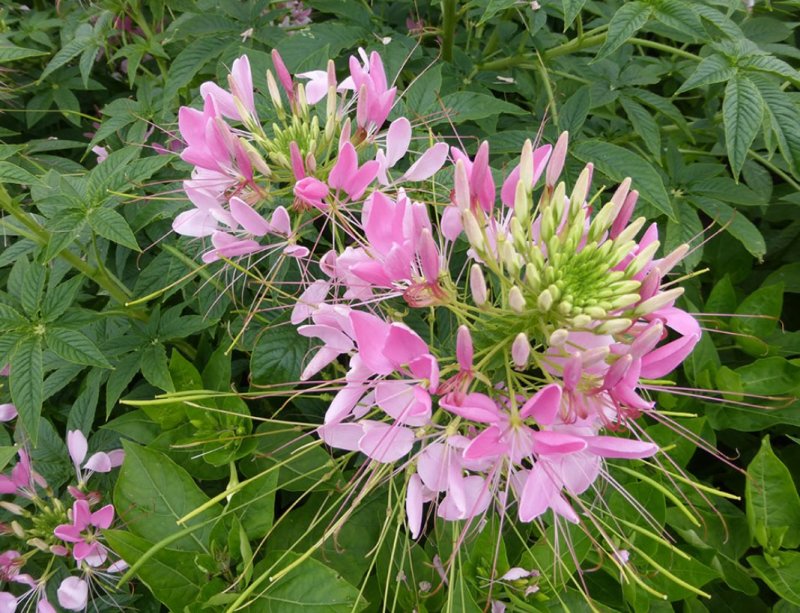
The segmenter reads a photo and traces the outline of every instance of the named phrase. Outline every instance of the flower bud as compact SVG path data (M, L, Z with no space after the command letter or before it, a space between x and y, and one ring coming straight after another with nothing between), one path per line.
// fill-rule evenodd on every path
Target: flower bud
M470 210L464 210L462 213L462 223L468 240L473 248L480 253L484 250L485 244L481 229L476 218Z
M548 288L540 293L537 299L537 306L540 311L545 312L549 311L553 304L553 297Z
M615 237L615 242L618 244L622 244L634 239L641 229L646 221L644 217L639 217L632 222Z
M651 313L671 304L684 293L684 288L680 287L659 293L643 302L636 307L634 311L634 316L642 316Z
M514 286L509 292L508 299L508 303L510 308L515 312L519 314L523 313L525 309L526 302L521 291L518 287Z
M5 501L0 501L0 507L1 507L10 513L17 516L24 516L26 513L24 509L20 506L14 503L9 502Z
M27 541L28 545L35 547L41 551L49 553L49 546L41 538L35 537L37 538L32 538Z
M632 320L625 318L614 318L616 319L611 319L604 322L596 328L597 333L602 334L613 334L625 331L632 325Z
M568 142L568 132L563 132L560 136L552 152L546 171L545 180L546 178L546 185L550 187L554 186L562 171L565 162Z
M638 253L628 265L625 270L626 275L635 275L647 266L651 262L654 255L660 246L660 241L653 241Z
M532 143L530 139L526 139L521 152L520 161L520 172L519 174L520 180L517 186L517 198L520 190L520 183L525 193L527 201L527 195L533 188L533 175L534 165ZM516 200L515 202L515 210L516 208Z
M474 263L470 270L470 288L473 300L477 306L482 306L486 303L488 296L487 288L484 276L480 264Z
M25 532L21 525L20 525L18 521L14 520L11 523L11 528L15 536L20 539L25 539Z
M285 115L280 94L277 83L271 71L267 69L266 76L268 92L273 105L280 119L284 119Z
M512 344L511 353L512 359L515 365L519 369L524 369L527 365L530 355L531 348L529 340L526 334L521 332L516 337Z
M560 347L564 345L568 337L569 332L564 328L553 331L549 338L549 342L550 346L556 347Z
M465 165L462 159L456 161L454 173L454 203L462 212L470 209L471 196L470 193L469 179Z

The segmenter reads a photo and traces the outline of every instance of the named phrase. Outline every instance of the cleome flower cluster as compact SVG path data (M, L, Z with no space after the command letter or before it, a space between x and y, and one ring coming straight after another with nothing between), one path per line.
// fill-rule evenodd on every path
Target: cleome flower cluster
M255 271L264 262L291 267L297 279L264 299L291 310L290 323L317 345L303 363L302 382L335 393L316 432L331 449L360 453L368 467L392 466L391 475L403 477L408 529L414 539L425 533L426 518L434 514L446 521L478 520L493 511L526 523L542 518L580 523L602 480L620 488L609 476L606 462L649 458L663 453L648 436L640 417L658 413L647 389L680 365L700 339L700 326L690 314L674 305L683 292L668 276L689 250L686 245L659 257L658 229L633 216L638 194L628 178L610 195L591 192L593 166L589 164L567 184L568 135L564 132L553 146L528 140L502 176L491 169L489 145L481 142L474 153L435 140L403 115L378 53L361 52L349 60L349 74L341 81L331 61L326 69L291 75L276 51L265 81L255 88L247 56L234 61L226 89L209 82L200 87L204 107L180 109L180 132L187 145L180 156L195 168L183 186L193 208L174 219L175 232L205 241L204 262L222 261L240 271ZM613 551L612 560L626 560L625 551Z

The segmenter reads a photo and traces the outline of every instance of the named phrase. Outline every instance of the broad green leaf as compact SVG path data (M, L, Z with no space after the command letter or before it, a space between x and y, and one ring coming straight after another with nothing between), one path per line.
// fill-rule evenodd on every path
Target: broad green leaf
M253 610L265 613L332 613L357 612L363 610L368 604L359 594L359 590L322 562L310 557L276 581L263 583L263 588L257 592L261 594L252 606ZM254 574L255 578L266 571L281 558L270 575L274 575L282 569L287 567L299 558L299 554L292 552L274 551L269 553L264 561L257 565Z
M759 577L778 595L796 607L800 607L800 554L796 551L782 551L769 556L750 556L746 559ZM797 610L791 608L787 610Z
M586 3L586 0L562 0L562 5L564 13L564 29L565 31L571 26L575 19L581 11Z
M413 117L417 116L423 117L437 109L437 98L441 89L442 79L442 65L438 63L428 67L409 84L402 99L405 104L406 111Z
M624 96L620 96L619 100L633 127L634 131L644 142L648 149L658 161L661 157L661 139L660 128L650 113L640 104L631 98Z
M49 52L26 48L4 43L0 45L0 64L28 58L40 56L49 54L47 53Z
M589 140L578 143L573 150L573 155L584 162L591 162L600 171L615 181L620 182L630 176L633 180L632 188L638 190L642 198L669 217L674 218L674 214L670 200L661 177L651 164L635 153L616 145L599 140Z
M776 284L762 287L753 292L742 301L736 310L737 317L733 318L731 324L732 330L742 336L736 337L736 342L743 351L755 357L760 357L768 354L769 348L764 340L771 332L777 328L783 305L783 284Z
M727 58L721 54L717 53L713 53L702 60L697 66L695 70L687 79L676 92L677 95L694 88L700 87L729 80L736 72Z
M485 6L484 11L479 20L477 25L482 25L497 14L510 8L518 4L516 0L488 0Z
M43 394L43 371L41 337L31 335L23 339L18 343L10 361L11 366L9 379L12 400L16 407L25 430L35 446L38 436Z
M53 72L66 64L86 49L90 44L92 32L92 27L88 24L84 23L79 26L75 33L75 37L63 46L53 57L47 65L39 77L39 83Z
M752 55L739 62L738 66L745 69L759 72L763 72L788 79L797 87L800 83L800 73L787 63L771 55Z
M17 455L17 448L14 446L0 446L0 470L4 469L7 466L11 459Z
M294 382L298 381L303 368L303 361L308 359L309 342L297 333L293 326L285 324L266 328L260 335L252 352L250 362L250 367L253 384L272 384Z
M758 87L770 120L770 124L777 141L781 154L795 176L800 176L800 111L790 96L770 80L754 76L753 80Z
M184 529L210 520L219 514L219 506L215 505L182 525L177 523L182 517L206 503L209 499L200 489L189 474L165 455L157 451L124 441L125 457L114 492L114 503L118 513L131 532L154 541L158 541L175 534ZM209 523L170 544L172 548L184 551L206 551L212 525Z
M747 468L747 479L745 485L745 498L748 523L752 537L768 552L773 552L782 547L793 548L800 545L800 500L791 475L788 469L773 452L770 443L769 436L765 436L759 451Z
M216 58L229 43L228 38L210 36L198 38L186 45L174 58L171 62L167 76L163 99L165 105L171 104L180 89L190 84L195 75L205 67L212 59Z
M12 307L4 304L0 304L0 331L9 331L18 329L28 324L28 319L25 317Z
M704 33L700 19L697 14L693 9L693 3L682 0L656 0L653 4L653 17L662 23L683 33L695 39L704 35Z
M275 498L278 487L278 471L273 470L265 474L246 485L232 496L226 510L236 513L249 539L259 539L265 536L272 528L275 509Z
M315 445L316 440L296 427L277 423L265 422L256 428L255 436L257 443L252 460L241 463L240 467L247 476L254 476L270 467L280 464L279 484L281 488L293 491L307 491L316 485L326 473L335 469L335 465L330 457L320 445Z
M741 74L737 74L728 83L725 90L725 96L723 104L723 120L727 150L734 177L738 179L739 174L743 165L749 148L754 140L762 121L764 107L764 103L758 89L751 79Z
M61 358L69 362L90 366L97 366L105 368L112 368L110 364L103 354L89 338L79 331L55 326L46 326L45 337L48 348Z
M446 118L435 122L450 121L457 124L465 121L482 119L504 113L513 114L525 114L524 110L520 107L487 94L465 91L445 95L442 99L442 104Z
M734 237L739 240L748 252L760 261L766 253L766 243L758 228L743 215L725 203L715 199L692 195L691 202Z
M196 565L194 553L176 550L172 548L164 548L151 555L138 571L136 575L158 599L172 611L182 611L191 607L208 581L207 574ZM130 532L119 530L107 530L103 533L110 547L129 564L133 564L142 558L155 544Z
M591 105L591 100L590 87L586 86L582 86L563 104L559 110L559 128L572 134L579 134L588 115ZM519 151L523 140L515 151ZM530 137L529 133L525 132L526 138Z
M170 375L167 356L165 347L160 343L156 343L145 348L141 354L141 366L142 374L149 383L165 391L175 391Z
M9 184L32 185L38 183L39 181L36 177L26 170L8 161L0 161L0 184Z
M623 4L615 13L609 23L607 36L594 61L601 59L611 54L622 45L647 23L652 13L652 7L638 0L634 0Z
M122 215L109 208L101 207L92 210L88 217L89 224L95 232L101 236L136 251L140 251L135 237L129 225Z
M84 275L78 274L68 280L60 283L56 287L47 289L42 305L42 317L44 321L49 322L55 321L69 309L75 300L77 294L85 279Z
M793 262L784 265L771 273L764 282L764 285L771 285L779 283L783 285L785 292L800 293L800 262Z

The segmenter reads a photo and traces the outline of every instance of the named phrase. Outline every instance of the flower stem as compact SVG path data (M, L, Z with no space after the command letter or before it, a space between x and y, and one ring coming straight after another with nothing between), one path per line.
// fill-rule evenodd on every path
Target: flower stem
M442 0L442 59L449 62L452 61L456 21L456 10L457 0Z

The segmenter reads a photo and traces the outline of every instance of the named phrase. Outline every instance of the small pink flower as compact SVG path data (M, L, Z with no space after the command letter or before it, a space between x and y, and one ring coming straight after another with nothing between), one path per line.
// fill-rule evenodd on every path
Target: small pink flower
M107 505L92 514L88 502L84 500L76 500L73 505L72 512L72 524L62 524L55 528L54 532L55 536L68 543L73 543L73 557L78 562L85 560L91 567L97 567L104 563L107 558L107 550L97 539L98 535L96 529L107 529L114 520L114 508L112 504Z
M88 452L88 443L86 438L80 430L68 431L66 439L68 451L74 465L79 483L85 483L94 471L106 473L121 465L124 459L124 451L120 449L104 452L97 452L84 461ZM86 472L80 471L82 466Z
M18 416L18 413L14 404L8 403L0 404L0 422L6 422L10 421Z

